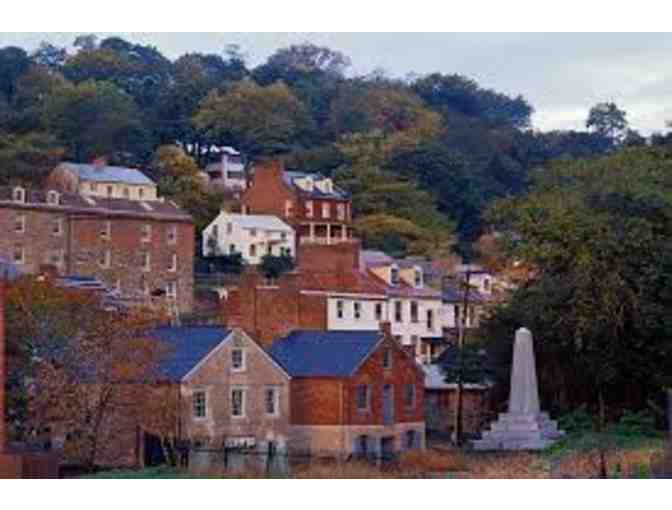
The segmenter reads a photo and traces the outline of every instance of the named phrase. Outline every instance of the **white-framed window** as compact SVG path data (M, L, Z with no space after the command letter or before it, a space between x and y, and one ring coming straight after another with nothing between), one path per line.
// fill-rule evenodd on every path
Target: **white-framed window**
M233 372L242 372L246 370L246 354L245 349L241 348L235 348L231 350L231 368Z
M219 240L219 226L216 224L214 224L211 231L211 235L215 240Z
M287 240L287 233L285 232L281 232L280 237L283 242Z
M207 417L207 395L206 391L202 390L198 390L193 393L192 397L192 401L193 417L197 419L202 419Z
M307 201L305 205L306 209L305 213L307 218L312 218L314 213L313 206L313 201Z
M171 256L168 269L169 272L176 272L177 270L178 261L177 254L173 253Z
M490 290L490 280L489 278L485 278L483 282L483 288L485 292L489 292Z
M16 264L24 264L25 262L25 251L23 246L21 245L15 245L13 251L13 262Z
M293 204L291 200L286 200L285 203L285 217L292 217L293 215Z
M418 436L415 430L408 430L405 434L405 449L409 450L417 447L417 438Z
M264 390L264 404L265 414L269 416L279 416L279 400L280 392L279 388L275 387L266 387Z
M233 226L232 222L228 222L226 225L226 231L228 235L232 234L233 230Z
M342 300L337 300L336 305L336 310L337 318L339 319L343 319L344 315L344 301Z
M142 270L146 272L151 271L151 254L148 252L142 252L141 257L142 263L141 268L142 266Z
M138 195L139 199L143 199L144 195L144 190L143 188L139 188L138 191Z
M107 194L108 198L111 198L113 195L113 186L109 185L107 187Z
M429 330L433 330L434 328L434 310L430 309L429 308L426 312L426 321L427 329Z
M322 207L322 217L325 218L330 218L331 210L331 204L328 202L323 202Z
M415 269L414 277L415 287L419 288L423 286L423 275L422 270L418 269Z
M403 318L402 301L395 301L394 305L395 311L395 322L403 322Z
M177 283L173 281L174 282L168 282L166 285L166 296L169 298L173 299L177 298Z
M229 253L231 254L235 254L237 252L236 249L236 245L234 244L230 244L229 249Z
M394 266L392 266L390 270L390 279L391 285L396 285L398 284L399 276L399 271L398 267Z
M110 220L106 220L101 227L100 234L100 238L104 240L109 240L111 239L112 229L112 223Z
M14 187L12 194L12 198L14 202L23 203L25 203L26 199L26 191L25 189L20 187L16 187L15 189Z
M63 232L63 219L61 218L55 218L52 223L52 235L55 236L61 236Z
M241 418L245 417L246 413L246 392L245 388L236 387L231 389L230 396L230 402L231 416L235 418Z
M170 244L176 244L178 235L177 234L177 227L174 225L169 225L167 229L167 243Z
M53 190L51 190L47 192L47 203L51 205L58 205L60 201L60 195L57 191Z
M99 263L100 267L105 268L110 268L111 266L111 251L110 249L106 249L101 252Z
M345 220L345 204L341 203L337 203L337 218L342 221Z
M125 199L129 199L130 197L130 190L128 187L124 187L123 190L123 196Z
M54 250L50 250L48 257L49 264L53 265L58 266L62 265L63 261L63 251L58 249Z
M93 192L97 191L97 183L93 182L92 182L90 183L89 184L89 190Z
M383 360L382 364L384 369L391 369L392 367L392 360L393 356L392 349L390 348L385 348L383 351Z
M404 404L407 409L415 409L416 393L416 388L414 384L404 384Z
M361 319L362 311L362 307L361 302L357 301L356 300L353 304L354 319L357 320Z
M257 235L257 230L256 228L252 228L251 230L250 228L250 236L252 237L256 237Z
M141 227L141 242L151 242L152 232L152 225L150 224L143 224Z
M375 319L378 321L382 320L383 316L383 304L381 303L376 303L374 308L375 312Z
M256 245L254 244L250 244L249 249L249 256L251 257L255 257L256 255Z
M411 301L410 306L410 313L411 323L415 323L419 322L419 306L417 301Z
M15 233L25 233L26 229L26 217L24 214L20 214L15 217L14 228Z
M371 395L370 386L366 384L361 384L356 387L356 405L358 411L367 411L370 409L370 405Z

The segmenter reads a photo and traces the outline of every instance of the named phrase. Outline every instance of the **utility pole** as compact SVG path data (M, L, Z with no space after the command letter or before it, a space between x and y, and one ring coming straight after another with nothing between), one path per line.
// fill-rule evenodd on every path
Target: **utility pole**
M468 312L470 287L471 267L468 266L465 274L462 309L458 326L458 372L456 394L456 404L454 430L455 432L455 443L458 447L462 445L463 425L463 390L464 368L464 358L463 353L466 334L466 320Z

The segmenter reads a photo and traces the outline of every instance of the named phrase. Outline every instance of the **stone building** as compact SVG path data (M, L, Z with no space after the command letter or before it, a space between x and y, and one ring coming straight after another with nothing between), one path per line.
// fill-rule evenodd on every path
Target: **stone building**
M331 179L318 174L285 171L280 160L256 164L253 180L241 198L242 213L247 214L257 214L272 215L281 218L295 229L298 244L336 244L352 241L352 209L350 196L334 184Z
M410 449L423 449L425 444L424 399L424 374L410 355L398 345L389 332L367 331L328 332L309 330L298 330L274 342L270 353L291 376L290 393L291 449L296 452L308 452L313 455L364 456L387 456Z
M110 288L133 300L159 293L175 299L181 312L191 311L193 302L194 227L192 218L172 202L163 200L143 201L119 198L100 198L68 192L27 190L19 187L2 187L0 193L0 257L14 263L23 274L37 274L47 267L53 268L58 274L97 277Z

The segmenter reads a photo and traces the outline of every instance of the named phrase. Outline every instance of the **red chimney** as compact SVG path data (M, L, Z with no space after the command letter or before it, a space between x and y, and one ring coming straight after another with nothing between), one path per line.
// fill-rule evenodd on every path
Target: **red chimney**
M106 156L100 156L93 159L92 164L96 169L100 169L108 165L108 160Z

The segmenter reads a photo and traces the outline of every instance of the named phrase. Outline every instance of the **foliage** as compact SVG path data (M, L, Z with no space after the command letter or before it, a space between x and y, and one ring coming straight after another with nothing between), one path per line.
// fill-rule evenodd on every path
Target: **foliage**
M20 183L27 185L39 186L47 173L53 169L63 156L64 150L53 136L39 132L32 132L22 135L0 133L0 184L5 185L12 183Z
M259 267L260 271L267 279L274 280L280 277L281 275L294 269L295 265L294 259L289 255L285 254L278 256L267 254L262 257Z
M606 102L597 104L590 109L588 118L586 122L586 127L609 139L614 140L620 139L626 131L628 124L625 111L618 108L616 104L611 102Z

